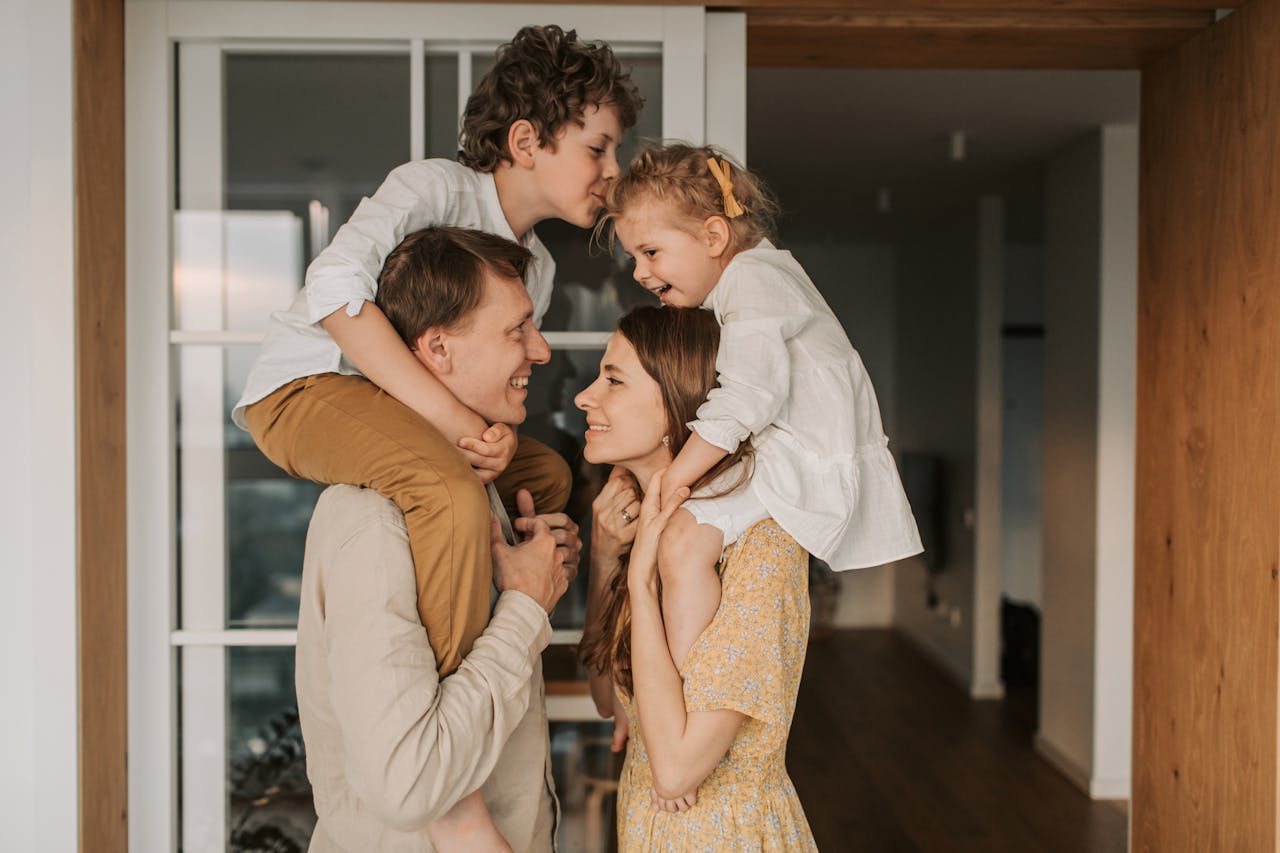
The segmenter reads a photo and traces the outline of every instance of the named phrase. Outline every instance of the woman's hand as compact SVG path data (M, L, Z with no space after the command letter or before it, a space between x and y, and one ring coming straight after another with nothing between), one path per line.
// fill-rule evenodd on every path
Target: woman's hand
M614 467L607 481L593 502L592 541L593 558L604 564L615 564L628 552L635 537L640 511L639 490L635 478L623 467Z
M690 491L686 486L675 491L665 505L661 504L662 484L665 469L653 474L641 504L639 521L628 569L628 581L633 586L639 584L656 586L658 571L657 559L658 543L670 517L689 495Z

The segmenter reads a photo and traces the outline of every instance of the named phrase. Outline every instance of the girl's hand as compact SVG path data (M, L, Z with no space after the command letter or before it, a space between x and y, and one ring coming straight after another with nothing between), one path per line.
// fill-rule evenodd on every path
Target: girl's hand
M668 800L659 796L655 790L651 789L651 805L657 810L675 813L686 811L697 803L696 790L684 796Z
M480 437L463 436L457 443L459 450L476 472L482 483L488 484L498 477L506 468L515 454L518 442L515 431L505 423L496 423L485 430Z
M623 467L614 467L607 481L593 502L592 547L598 560L614 563L622 558L630 548L635 536L640 513L639 489L634 477Z
M657 585L657 560L658 542L672 514L690 494L688 487L682 487L675 492L665 505L661 505L662 483L665 469L653 474L641 504L640 517L629 564L629 584Z

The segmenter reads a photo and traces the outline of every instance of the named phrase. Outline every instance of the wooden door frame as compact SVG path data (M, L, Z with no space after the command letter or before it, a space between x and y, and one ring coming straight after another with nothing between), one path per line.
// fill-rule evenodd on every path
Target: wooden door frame
M127 848L127 684L125 420L126 392L124 134L124 0L73 0L77 411L77 496L80 762L79 789L81 850L124 852ZM1214 7L1246 4L1181 0L903 0L891 4L878 0L744 0L704 3L665 0L665 5L698 5L747 13L749 67L1139 68L1212 24Z

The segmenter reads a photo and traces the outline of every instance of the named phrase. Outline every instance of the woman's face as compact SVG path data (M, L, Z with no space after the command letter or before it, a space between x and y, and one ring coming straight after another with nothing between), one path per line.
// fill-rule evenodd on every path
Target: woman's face
M633 346L621 333L615 332L610 339L601 362L599 377L575 397L575 405L586 413L588 428L585 438L584 458L594 464L620 465L635 473L667 466L672 456L662 441L666 430L667 418L658 383L645 371Z

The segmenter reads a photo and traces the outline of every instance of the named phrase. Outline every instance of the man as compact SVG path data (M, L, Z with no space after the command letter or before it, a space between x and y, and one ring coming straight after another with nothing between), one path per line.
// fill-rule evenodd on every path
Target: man
M423 851L446 847L439 830L457 804L479 789L493 822L466 841L475 825L454 825L444 837L467 849L552 850L555 831L540 653L550 639L549 614L575 572L580 548L576 527L565 515L535 516L526 495L516 527L525 539L517 545L495 491L483 488L461 455L441 438L427 458L414 460L432 471L434 488L423 496L440 559L456 570L459 559L475 578L500 590L491 620L464 655L459 667L441 679L428 635L465 614L419 608L414 566L402 511L375 491L334 485L319 499L308 534L298 630L297 683L299 710L318 819L310 850L319 851ZM530 253L512 242L474 230L436 227L411 234L388 259L379 283L378 304L418 358L458 400L492 424L522 422L530 366L549 360L547 342L532 325L532 305L520 279Z

